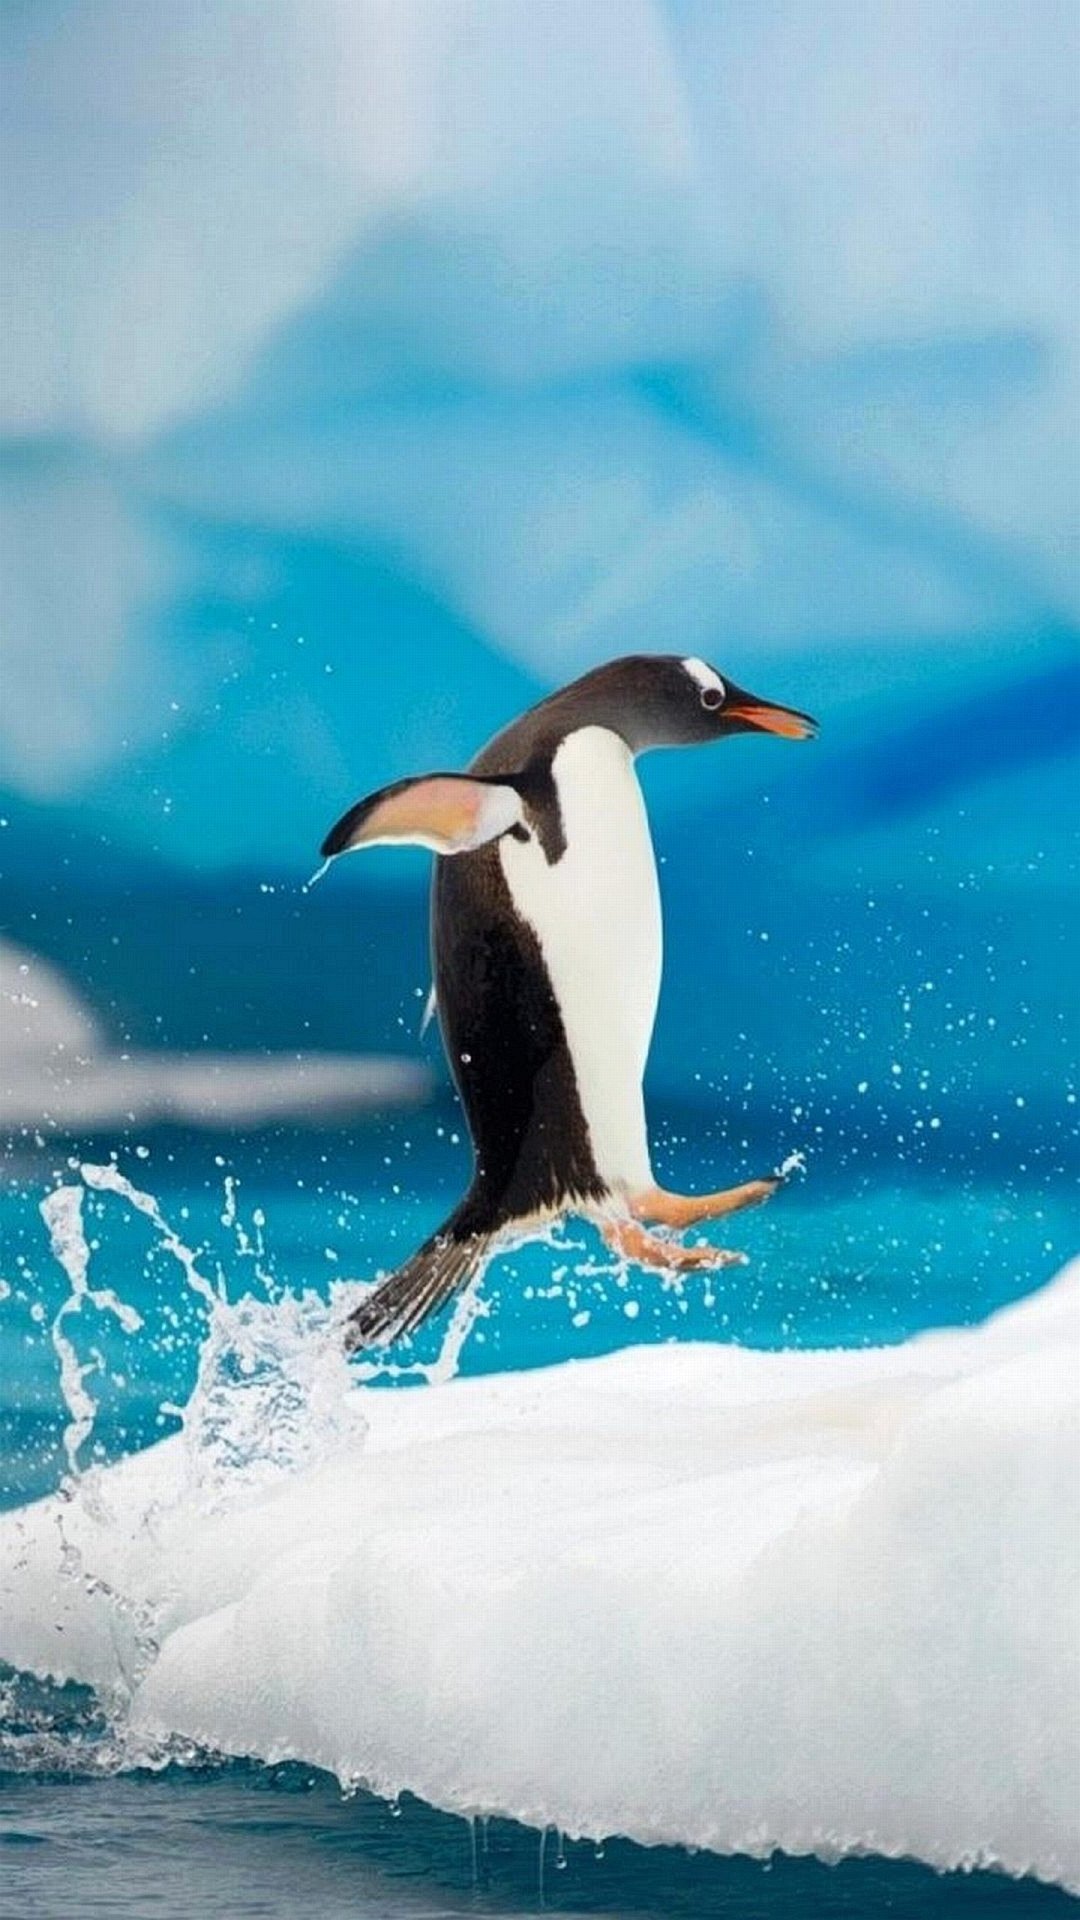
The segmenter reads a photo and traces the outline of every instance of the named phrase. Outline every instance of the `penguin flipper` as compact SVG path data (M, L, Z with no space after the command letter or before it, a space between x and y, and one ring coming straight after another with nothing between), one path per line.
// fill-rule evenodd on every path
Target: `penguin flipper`
M523 824L523 807L520 795L508 781L454 774L434 774L395 782L355 803L337 822L323 841L321 851L324 859L365 846L381 844L415 844L445 856L471 851Z
M380 1282L349 1317L345 1330L345 1348L348 1353L373 1345L383 1345L414 1331L478 1273L496 1236L494 1232L455 1233L453 1216L399 1268Z

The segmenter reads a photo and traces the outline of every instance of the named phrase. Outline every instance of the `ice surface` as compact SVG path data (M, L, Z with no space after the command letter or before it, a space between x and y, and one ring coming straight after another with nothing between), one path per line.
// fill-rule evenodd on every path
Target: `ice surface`
M242 1755L298 1756L390 1793L407 1788L448 1810L499 1812L597 1837L614 1833L725 1850L908 1853L940 1866L987 1861L1080 1888L1080 1365L1080 1262L1041 1292L973 1330L936 1332L887 1350L767 1353L704 1345L630 1350L599 1360L402 1392L347 1388L339 1369L300 1449L233 1476L215 1438L208 1476L197 1471L207 1435L190 1413L184 1434L0 1521L0 1657L39 1673L80 1678L127 1699L133 1753L176 1735ZM248 1332L254 1361L235 1432L246 1462L274 1329L266 1318ZM289 1312L278 1332L301 1398L312 1390L295 1353L326 1332ZM209 1390L220 1423L230 1384L216 1360L196 1397Z

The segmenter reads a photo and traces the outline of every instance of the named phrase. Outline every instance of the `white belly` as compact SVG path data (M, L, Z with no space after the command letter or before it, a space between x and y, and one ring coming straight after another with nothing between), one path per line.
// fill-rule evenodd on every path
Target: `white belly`
M535 836L526 843L507 836L499 843L503 869L517 909L537 934L563 1020L597 1171L608 1186L633 1191L652 1184L641 1083L656 1014L662 962L662 928L656 867L645 808L628 747L610 730L589 726L569 735L552 762L567 845L562 857L551 866Z

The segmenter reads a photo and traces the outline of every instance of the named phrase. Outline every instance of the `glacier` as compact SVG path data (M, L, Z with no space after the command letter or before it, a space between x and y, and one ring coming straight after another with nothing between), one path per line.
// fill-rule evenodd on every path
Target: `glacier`
M198 716L231 671L212 618L195 641L183 625L192 598L213 612L237 572L258 609L267 595L242 550L253 531L276 536L269 573L288 565L281 528L374 552L472 625L494 661L505 651L547 683L623 646L772 649L868 638L883 659L914 636L1036 644L1049 628L1074 635L1080 589L1075 442L1080 392L1075 255L1076 10L1047 0L1035 28L960 1L886 0L869 15L853 0L735 10L672 0L427 7L415 0L273 0L254 25L243 0L197 1L135 20L123 0L78 0L57 31L48 8L8 9L0 36L5 178L0 235L17 286L0 374L0 533L11 575L0 652L20 723L0 726L0 773L28 791L77 796L136 743ZM382 735L379 714L356 720L368 748ZM374 665L384 636L355 642ZM287 721L301 757L304 714Z
M885 1349L767 1352L705 1344L626 1350L604 1358L393 1393L356 1383L329 1345L320 1366L293 1303L261 1307L246 1373L201 1382L181 1434L0 1519L0 1658L37 1674L89 1682L111 1702L133 1761L167 1757L181 1742L270 1761L297 1757L390 1796L407 1789L446 1811L504 1814L573 1834L737 1852L910 1855L941 1868L987 1864L1080 1889L1080 1481L1080 1262L1040 1291L972 1329L942 1329ZM221 1434L229 1393L242 1403L238 1431L253 1434L275 1314L280 1342L303 1340L310 1405L289 1415L304 1444L291 1463L282 1447L246 1472L222 1471Z

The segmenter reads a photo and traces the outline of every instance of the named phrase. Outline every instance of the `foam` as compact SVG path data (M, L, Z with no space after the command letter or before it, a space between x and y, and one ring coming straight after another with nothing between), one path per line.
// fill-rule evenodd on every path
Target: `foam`
M123 1705L131 1757L163 1752L175 1738L271 1760L294 1755L390 1794L407 1788L446 1810L505 1813L575 1833L730 1850L910 1854L941 1867L987 1862L1080 1888L1080 1672L1076 1626L1080 1580L1080 1262L1042 1292L973 1330L935 1332L887 1350L764 1353L705 1344L636 1350L544 1370L393 1392L349 1385L324 1308L261 1305L248 1329L250 1366L235 1365L237 1329L222 1322L183 1434L0 1521L0 1657L35 1672L91 1682Z

